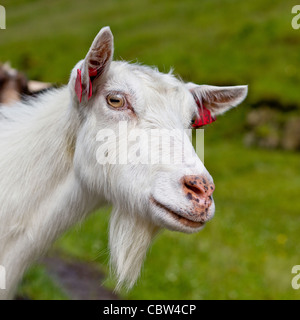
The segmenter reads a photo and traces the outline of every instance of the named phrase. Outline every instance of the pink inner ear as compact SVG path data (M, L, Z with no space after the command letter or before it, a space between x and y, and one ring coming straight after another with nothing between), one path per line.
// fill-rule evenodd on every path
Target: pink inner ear
M77 69L77 75L75 83L75 92L77 96L80 103L81 103L82 97L82 85L81 74L81 70L79 69Z
M200 106L198 102L197 101L199 112L199 118L197 118L192 126L194 128L198 128L204 126L213 122L217 119L213 117L212 118L210 110L208 110L204 105Z

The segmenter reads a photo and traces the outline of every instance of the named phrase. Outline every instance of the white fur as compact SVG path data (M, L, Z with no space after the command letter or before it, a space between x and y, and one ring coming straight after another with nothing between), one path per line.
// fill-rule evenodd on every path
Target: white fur
M185 175L204 175L212 181L210 176L199 159L195 156L194 164L168 165L109 164L101 165L95 160L98 149L111 146L99 145L96 139L98 130L105 128L116 129L120 121L127 121L129 133L134 127L145 130L158 129L183 129L189 127L191 119L197 112L197 106L188 86L170 74L163 74L151 68L124 62L111 62L113 49L112 35L109 29L104 27L96 37L86 58L78 63L72 71L68 86L53 90L10 108L0 107L0 264L6 268L7 280L7 290L0 290L0 298L11 298L24 270L53 243L53 241L72 225L85 218L86 215L107 202L113 205L110 228L110 239L111 261L118 278L118 286L126 283L130 288L138 277L147 249L158 230L164 227L174 230L186 232L195 232L199 230L185 226L151 203L150 197L154 195L163 203L191 211L190 205L184 195L179 180ZM89 84L87 73L91 57L99 59L102 72L100 76L93 81L93 94L91 99L87 101L87 91L83 91L83 99L80 104L74 91L75 81L78 67L82 70L83 87L87 90ZM108 107L106 100L107 92L120 91L128 95L134 112L114 110ZM212 217L214 210L214 204L210 209ZM120 141L127 137L118 137ZM182 141L176 141L179 146ZM191 143L188 148L192 149Z

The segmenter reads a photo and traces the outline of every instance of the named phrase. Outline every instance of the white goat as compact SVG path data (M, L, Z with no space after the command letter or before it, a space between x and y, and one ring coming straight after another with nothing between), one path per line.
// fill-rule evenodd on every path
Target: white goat
M12 298L15 289L26 268L52 244L67 229L107 202L112 203L113 207L110 224L110 242L111 262L116 271L119 283L131 287L137 279L148 247L156 232L161 228L190 233L199 231L214 214L214 203L212 197L214 187L211 177L198 157L193 152L193 165L187 158L192 152L183 153L181 164L109 164L99 164L96 155L101 149L109 158L113 151L107 139L101 144L96 140L99 130L106 128L118 133L118 124L125 121L127 125L127 136L117 135L120 143L124 142L136 128L148 132L153 129L184 129L190 127L191 119L198 115L200 102L214 116L222 113L241 102L246 97L247 86L224 87L202 86L184 83L170 74L163 74L152 68L124 62L112 62L113 52L113 37L109 28L105 27L99 32L85 58L78 63L72 71L68 85L59 89L54 89L24 103L19 102L10 108L0 108L0 264L6 268L6 290L0 290L0 298ZM174 151L180 147L187 136L185 132L173 142ZM147 152L148 145L141 145L140 154ZM190 141L185 150L194 150Z

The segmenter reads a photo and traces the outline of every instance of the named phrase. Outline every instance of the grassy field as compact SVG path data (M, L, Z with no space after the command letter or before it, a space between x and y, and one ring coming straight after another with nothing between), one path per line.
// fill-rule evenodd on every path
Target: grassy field
M214 0L158 1L119 0L107 1L91 0L85 1L55 0L51 1L31 0L10 0L1 2L7 9L7 30L0 30L0 61L10 60L13 66L26 72L30 78L66 84L71 69L79 59L84 57L93 38L102 26L110 25L115 37L115 58L157 65L161 71L169 71L171 66L184 80L218 85L249 84L249 95L246 104L222 117L205 131L205 163L216 183L215 199L217 208L215 217L199 234L189 235L165 231L158 236L149 253L140 280L131 292L122 292L122 297L129 299L300 299L300 290L292 290L291 283L293 265L300 264L300 203L299 199L300 181L300 168L299 153L291 153L278 150L272 151L244 148L243 141L245 117L252 103L265 99L274 99L283 104L298 104L300 77L300 31L291 28L291 9L295 1L261 1ZM81 226L76 226L55 244L55 248L82 260L96 261L100 269L108 273L107 231L110 207L91 215ZM28 272L18 292L36 299L66 299L66 295L46 273L42 266L37 265ZM104 285L113 288L114 280L108 279Z

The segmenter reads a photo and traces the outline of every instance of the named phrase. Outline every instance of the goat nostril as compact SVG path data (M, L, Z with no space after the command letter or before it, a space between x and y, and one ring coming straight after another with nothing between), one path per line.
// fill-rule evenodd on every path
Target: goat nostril
M188 189L192 191L196 194L198 195L202 195L204 192L205 191L200 189L202 188L196 187L195 186L185 183L184 182L184 186Z
M205 177L190 175L188 176L184 176L182 180L181 180L183 188L189 200L193 200L197 202L201 199L210 202L212 201L212 195L214 191L215 187L213 183L209 181L209 179Z

